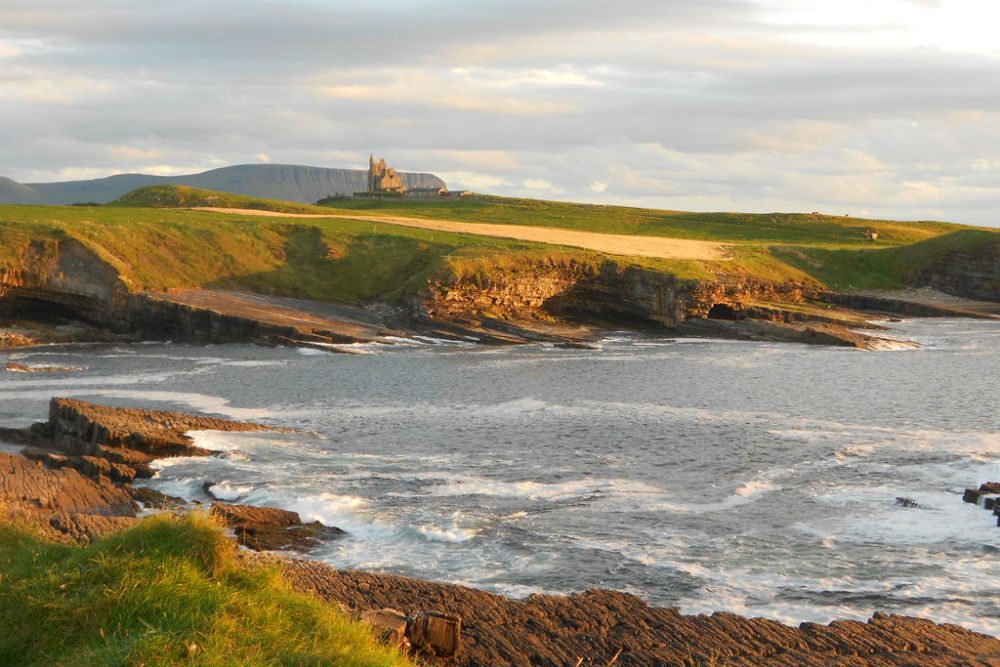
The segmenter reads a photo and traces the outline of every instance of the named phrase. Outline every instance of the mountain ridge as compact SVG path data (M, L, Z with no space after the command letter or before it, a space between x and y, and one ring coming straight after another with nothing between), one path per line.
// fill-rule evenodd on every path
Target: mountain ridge
M305 203L312 203L323 197L339 193L349 194L367 189L367 171L358 169L344 169L282 164L246 164L229 166L192 174L173 176L160 176L148 174L118 174L97 179L44 183L22 183L0 176L0 203L65 205L85 202L108 203L137 188L153 185L184 185L235 194ZM407 189L445 187L444 181L435 175L427 173L399 172Z

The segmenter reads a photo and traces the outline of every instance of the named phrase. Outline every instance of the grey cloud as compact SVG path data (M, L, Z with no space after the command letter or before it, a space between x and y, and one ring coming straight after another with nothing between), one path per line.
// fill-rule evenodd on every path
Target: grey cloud
M255 159L261 152L279 161L358 167L370 149L378 150L403 169L451 172L492 184L504 194L550 195L538 185L546 180L565 198L758 210L823 205L915 217L942 210L960 220L988 222L1000 203L1000 141L992 130L1000 110L1000 61L993 57L922 50L832 49L787 40L792 27L764 24L754 3L725 0L694 2L575 0L497 2L347 3L242 1L150 3L114 0L89 8L70 3L5 0L0 15L0 174L24 180L55 180L67 169L97 173L165 167L194 170ZM511 159L478 165L455 155L475 151L505 152ZM905 196L916 182L927 184L919 200ZM608 185L601 194L589 188L596 179Z

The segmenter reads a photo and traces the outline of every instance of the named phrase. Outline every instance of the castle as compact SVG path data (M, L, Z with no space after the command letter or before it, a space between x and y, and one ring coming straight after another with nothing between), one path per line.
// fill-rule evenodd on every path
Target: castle
M388 167L384 158L376 162L373 152L369 160L369 168L367 176L367 189L363 192L355 192L353 197L379 199L385 197L428 198L439 197L463 197L469 195L469 191L449 192L446 187L416 188L408 188L404 185L402 177L395 168Z
M384 158L376 164L373 152L370 157L368 176L368 182L367 193L389 193L402 195L407 191L399 174L395 168L388 167Z

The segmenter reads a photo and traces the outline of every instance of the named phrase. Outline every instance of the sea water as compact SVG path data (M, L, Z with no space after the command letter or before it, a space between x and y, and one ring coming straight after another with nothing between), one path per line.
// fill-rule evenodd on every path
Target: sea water
M1000 480L1000 324L965 320L914 320L897 325L896 335L920 341L922 349L878 352L784 344L648 337L625 333L608 336L597 350L459 345L428 339L349 347L354 354L236 345L204 346L158 344L72 346L6 352L0 362L83 367L79 372L55 375L0 373L0 424L23 425L45 419L50 396L69 396L110 404L204 412L297 429L295 433L195 433L197 444L223 453L217 457L162 460L150 487L203 503L205 481L220 499L287 508L347 531L349 536L325 544L311 554L335 566L382 571L471 585L517 597L601 587L622 590L689 613L723 610L793 622L867 617L875 610L918 615L1000 635L1000 529L991 513L961 501L962 488ZM896 497L912 499L918 507L902 507Z

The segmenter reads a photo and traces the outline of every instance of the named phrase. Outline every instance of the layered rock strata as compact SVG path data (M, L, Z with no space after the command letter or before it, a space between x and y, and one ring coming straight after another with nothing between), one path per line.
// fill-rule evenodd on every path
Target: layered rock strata
M876 337L854 333L844 324L811 319L808 313L781 304L795 305L819 296L815 288L796 282L778 283L737 276L708 280L694 280L609 260L601 262L554 258L516 261L509 266L494 266L466 275L443 269L429 279L427 286L402 309L350 307L269 296L215 290L193 289L165 292L134 292L111 265L76 240L30 242L23 248L16 266L0 270L0 313L55 309L115 333L150 339L184 339L211 342L248 342L313 346L332 351L349 351L343 344L383 340L387 337L421 333L449 338L499 344L535 341L575 342L599 335L598 329L609 326L676 332L693 322L701 335L845 345L867 348L878 347ZM763 322L748 329L745 322ZM806 328L814 324L822 324L812 332Z
M918 287L929 286L946 293L971 299L995 302L1000 301L1000 242L984 240L967 249L951 252L940 257L925 268L912 274L909 279L909 284Z
M338 570L313 561L289 560L284 565L287 578L296 586L350 609L365 610L395 609L404 614L427 608L446 610L461 617L462 650L448 664L482 667L500 665L518 666L608 665L637 667L706 665L752 667L767 665L787 667L890 667L903 666L944 667L1000 665L1000 640L951 625L940 625L921 619L877 613L867 622L840 621L825 625L806 622L795 628L767 619L749 619L732 614L682 615L676 609L652 607L636 597L625 593L597 590L566 596L533 595L520 602L465 587L387 575Z
M107 407L72 399L53 398L50 403L49 420L24 429L0 428L0 441L24 445L23 456L3 453L0 463L0 505L10 514L38 526L51 537L62 539L90 539L125 526L133 521L141 507L168 504L172 500L153 490L133 487L130 483L137 478L148 478L154 474L149 464L156 459L173 456L203 456L213 453L194 445L188 432L193 430L256 431L269 428L263 425L157 410Z
M428 294L417 310L431 320L457 322L471 330L489 335L498 332L530 338L540 328L539 323L572 320L602 324L609 327L637 328L711 337L780 341L879 349L885 343L877 336L854 330L874 328L861 316L833 319L795 306L819 298L820 290L798 282L775 283L747 277L718 280L684 280L668 274L609 261L596 266L571 259L542 261L461 276L445 272L431 281Z

